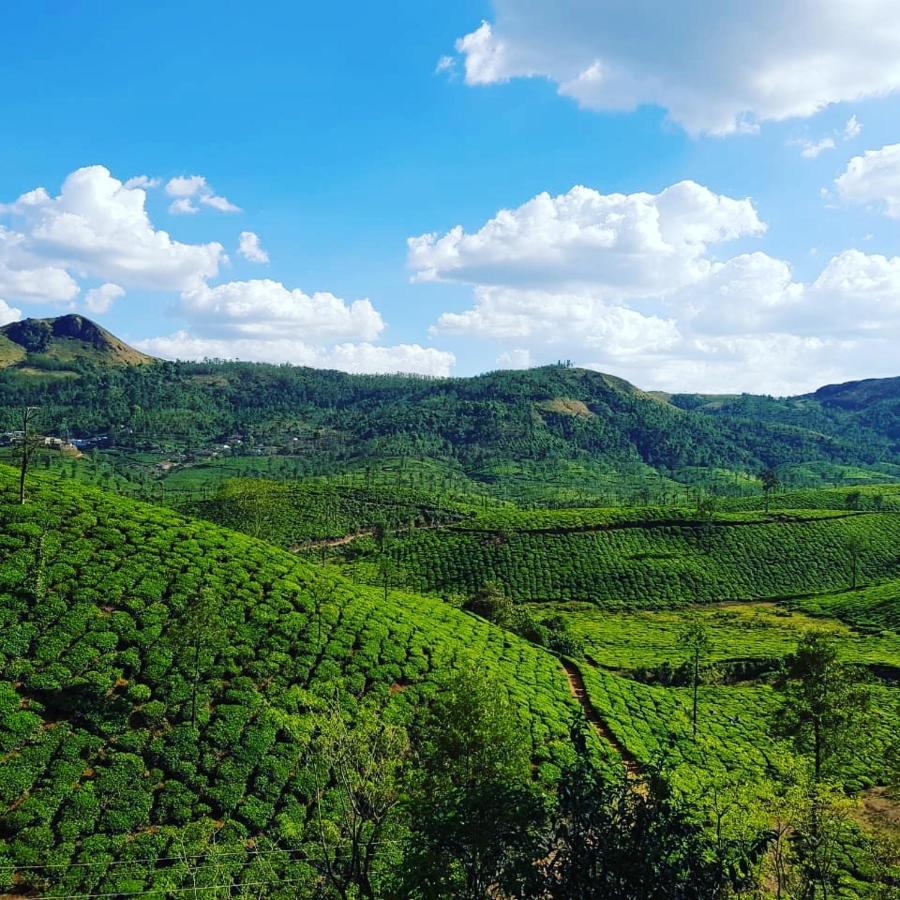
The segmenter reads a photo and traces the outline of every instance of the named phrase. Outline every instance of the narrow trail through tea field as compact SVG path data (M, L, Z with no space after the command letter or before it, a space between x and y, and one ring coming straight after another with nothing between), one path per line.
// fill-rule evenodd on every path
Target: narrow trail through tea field
M343 546L363 537L370 537L374 535L374 529L368 529L363 531L351 533L340 537L315 541L294 545L289 548L289 552L296 553L306 550L310 550Z
M614 734L606 723L600 716L589 700L582 675L576 666L568 660L562 659L562 665L567 677L572 694L581 705L588 721L595 729L599 735L611 745L620 756L629 779L636 779L640 771L640 764L636 758Z
M324 539L295 544L287 549L292 553L343 546L363 538L372 537L376 534L374 527L360 531L354 532L338 537ZM439 530L449 528L448 523L427 525L417 525L396 529L390 533L394 536L402 535L417 531Z

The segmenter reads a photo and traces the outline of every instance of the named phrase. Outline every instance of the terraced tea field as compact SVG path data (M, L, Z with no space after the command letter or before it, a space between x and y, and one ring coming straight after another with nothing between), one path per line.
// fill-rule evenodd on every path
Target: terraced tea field
M190 884L190 855L218 853L226 875L251 883L261 861L255 851L273 847L269 880L308 876L301 853L288 853L309 823L312 786L301 762L313 739L312 721L319 704L338 687L350 710L366 697L382 696L407 720L426 707L437 680L462 667L496 675L509 697L523 733L531 736L536 773L550 782L573 753L567 729L577 707L557 658L527 642L434 599L357 587L257 541L154 507L34 479L28 505L14 503L14 473L1 469L0 485L0 757L0 886L18 893L63 896L141 892L157 897Z
M825 510L733 513L702 522L683 511L612 511L600 509L497 513L440 530L414 532L396 536L390 553L399 581L413 589L448 597L468 597L488 581L500 584L510 597L519 602L586 601L609 607L664 608L686 603L781 598L840 590L853 585L890 579L900 574L900 516L890 512L840 512ZM356 578L377 580L379 548L372 542L360 541L341 549L337 557Z

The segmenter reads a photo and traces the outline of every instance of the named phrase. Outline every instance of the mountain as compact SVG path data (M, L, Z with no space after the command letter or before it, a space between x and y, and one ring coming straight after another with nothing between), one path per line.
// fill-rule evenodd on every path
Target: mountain
M150 360L81 316L68 316L53 320L27 320L2 329L2 339L18 354L11 369L0 373L0 431L15 429L23 404L39 406L47 423L64 423L73 437L109 436L110 447L158 453L161 464L173 454L218 453L280 459L292 475L329 474L355 469L377 470L397 459L439 468L438 480L464 478L504 497L572 502L637 496L653 484L657 493L674 483L702 483L712 477L726 486L773 466L799 485L897 477L900 464L900 379L866 382L787 399L755 395L666 394L646 392L618 377L559 364L522 371L497 371L466 378L429 378L405 375L361 375L291 366L231 362L175 363ZM21 378L20 373L71 374L76 367L78 377ZM431 488L434 478L417 486Z
M63 373L71 370L71 366L85 363L103 366L124 366L148 363L153 358L133 348L92 321L79 315L72 314L54 318L40 319L28 318L0 327L0 368L13 368L30 375L37 371Z
M900 377L878 379L874 378L824 386L809 396L825 405L860 411L869 408L875 404L884 402L896 404L900 401Z

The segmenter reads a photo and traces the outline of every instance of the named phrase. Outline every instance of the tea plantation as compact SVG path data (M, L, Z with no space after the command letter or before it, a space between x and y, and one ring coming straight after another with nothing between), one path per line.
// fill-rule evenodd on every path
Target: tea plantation
M437 600L356 586L260 542L166 510L38 478L30 479L30 501L23 507L14 502L14 473L3 467L0 480L0 891L23 896L174 896L205 883L238 883L256 896L301 896L300 886L314 883L305 857L314 789L304 760L314 744L313 714L339 685L341 702L351 710L367 696L382 696L402 722L420 714L446 671L462 667L495 674L505 685L523 733L531 736L536 777L550 783L573 754L567 731L576 705L557 659L526 641Z
M900 516L891 512L839 512L826 509L764 513L757 511L722 514L704 521L686 511L615 511L601 510L490 512L474 522L466 520L443 530L423 530L396 536L390 552L401 582L413 589L448 596L470 596L486 582L495 581L516 601L590 601L609 607L662 608L693 602L779 598L834 591L900 575ZM358 578L376 579L379 549L372 541L359 541L339 549L338 556Z
M424 491L397 487L373 488L355 484L345 485L329 480L287 482L259 479L235 479L225 482L211 498L189 500L177 505L180 511L266 540L286 548L297 548L370 530L378 524L397 530L452 522L462 516L464 508L448 499L442 502Z

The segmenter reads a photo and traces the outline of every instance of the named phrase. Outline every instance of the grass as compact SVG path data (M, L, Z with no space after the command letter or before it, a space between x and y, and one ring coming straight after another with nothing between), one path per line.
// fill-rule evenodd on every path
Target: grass
M900 631L900 581L893 581L883 584L868 586L855 591L848 591L835 594L811 597L796 601L792 607L818 617L832 617L848 623L856 628L870 632L881 632L887 630L894 632Z
M900 666L900 635L890 630L876 636L864 634L835 619L813 617L803 612L768 604L749 603L724 606L692 607L689 614L699 619L707 628L711 643L710 660L716 662L740 659L777 660L793 650L800 636L807 631L824 631L836 640L845 661L859 664ZM591 604L556 604L549 610L546 605L531 607L540 619L561 614L573 632L584 642L587 653L602 666L613 669L626 670L659 666L666 662L676 667L688 660L688 653L679 637L686 615L685 610L659 610L631 612L607 612Z

